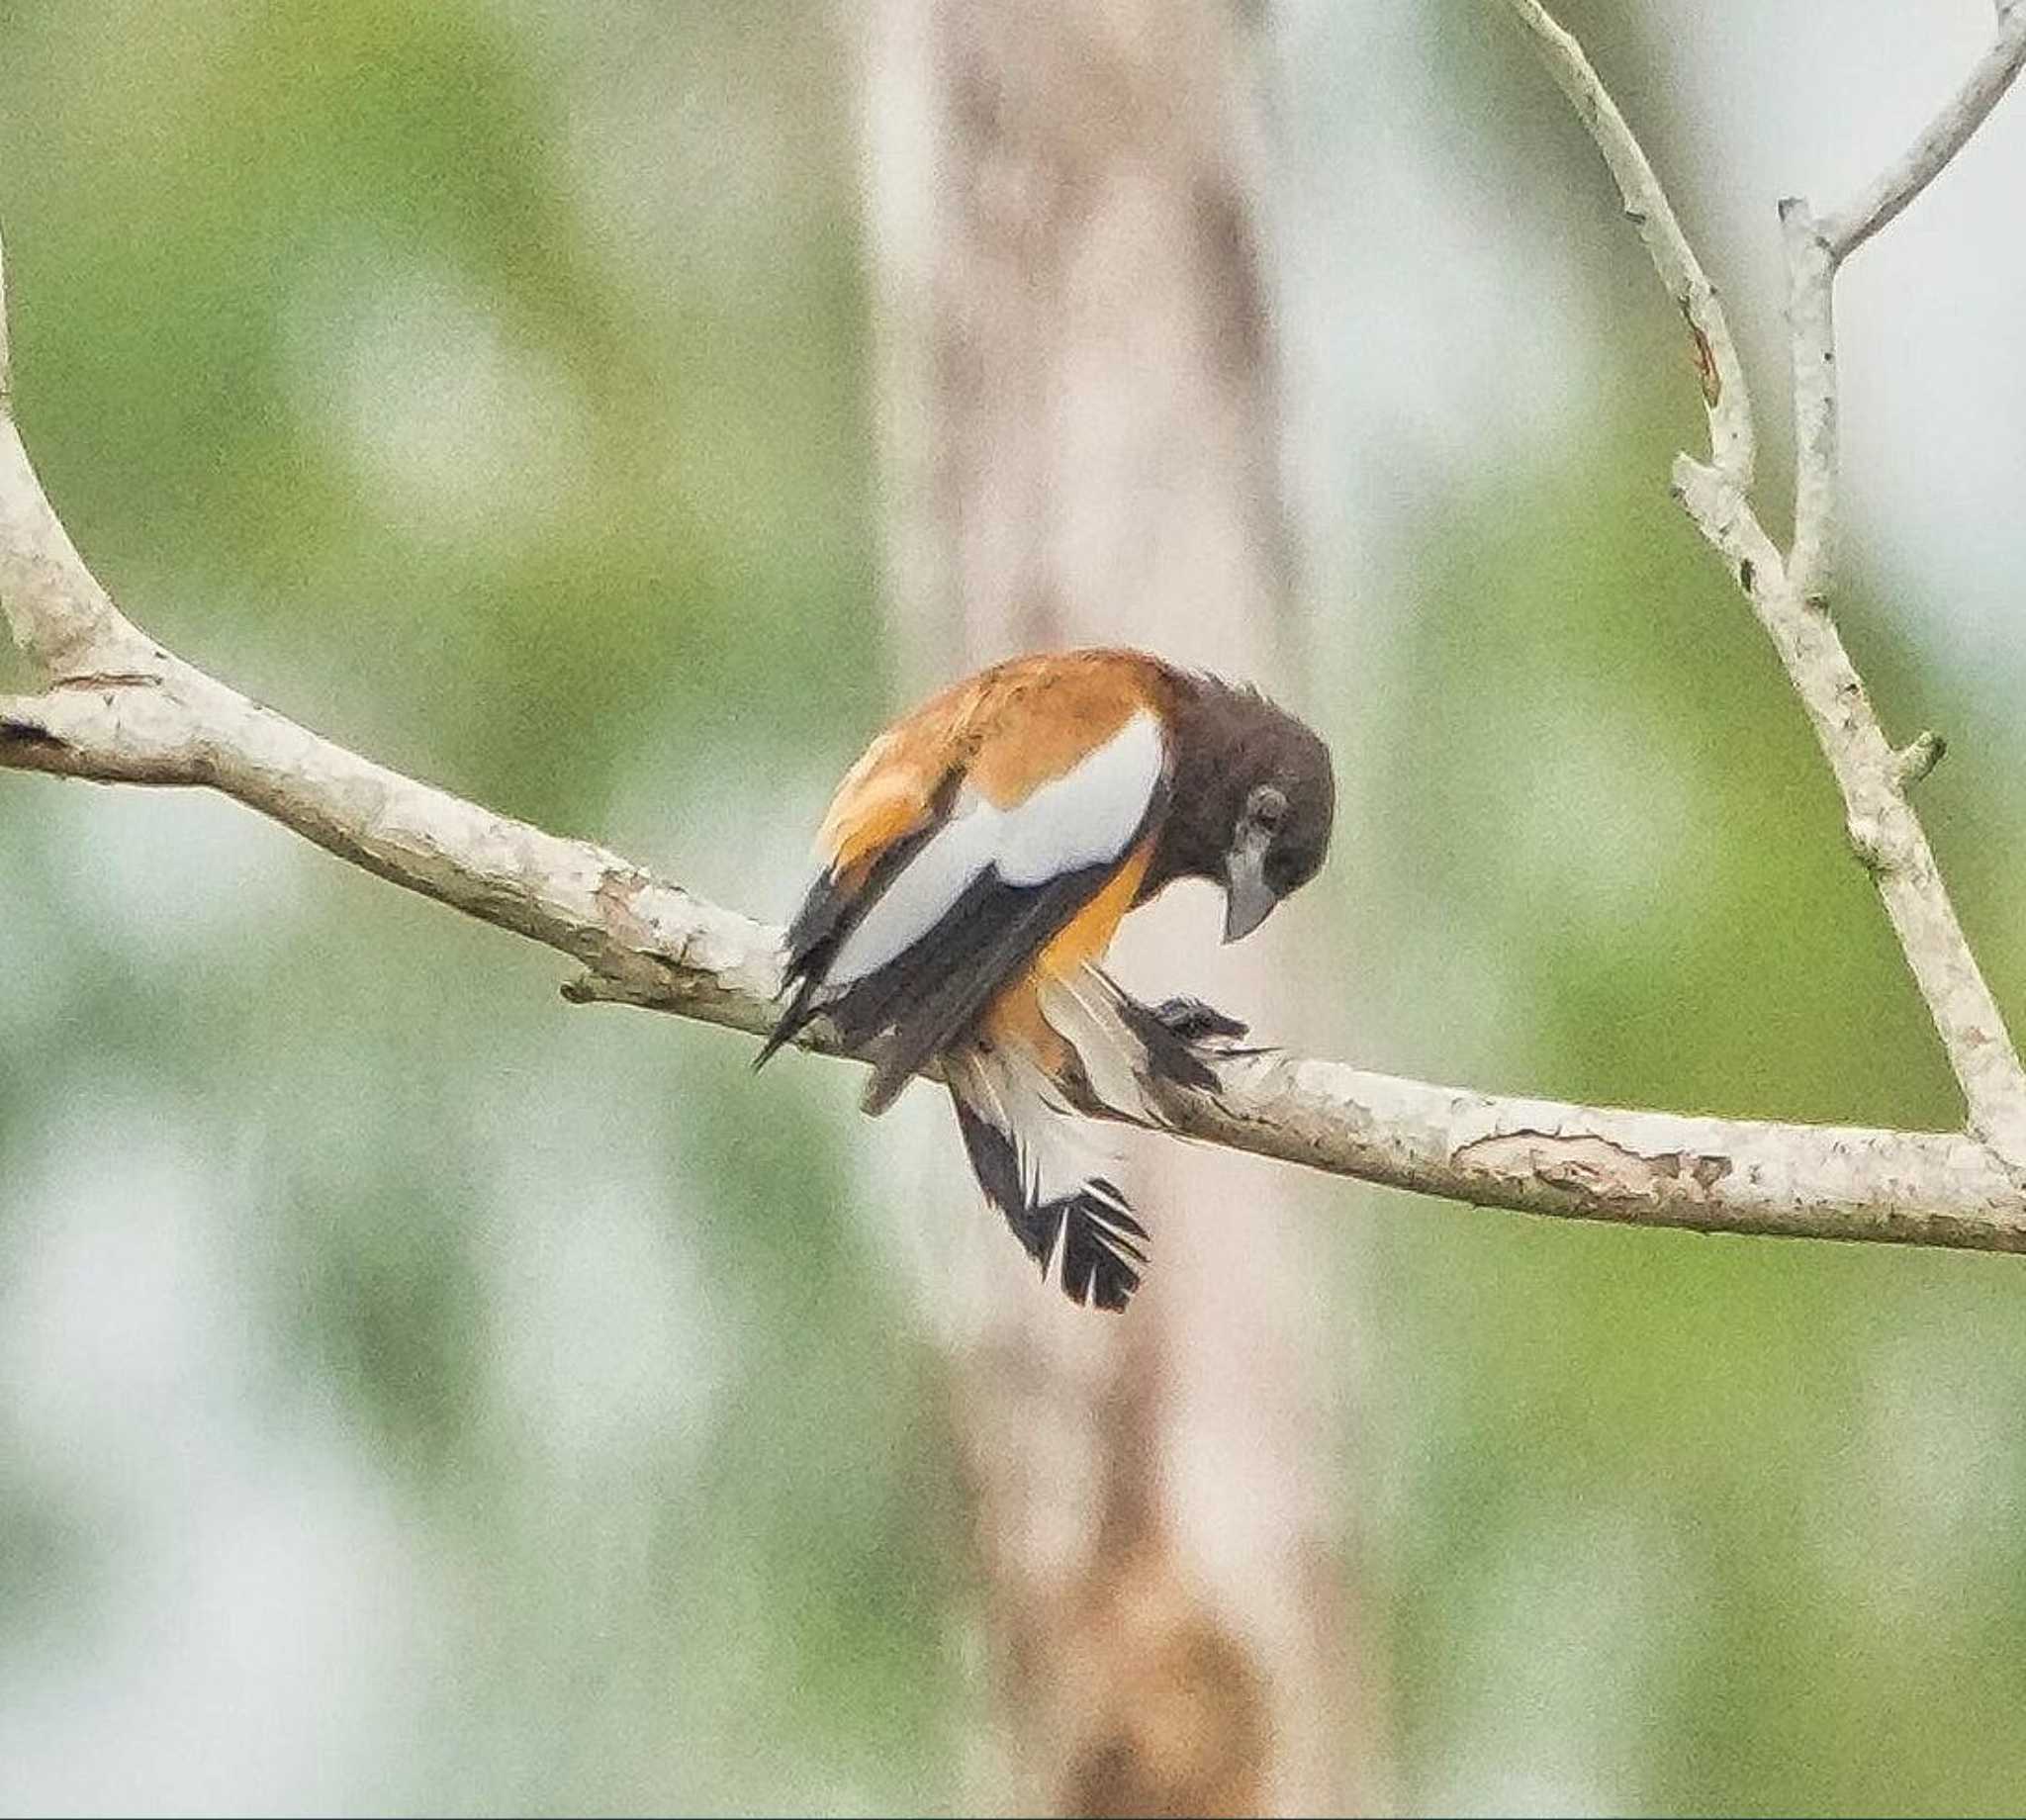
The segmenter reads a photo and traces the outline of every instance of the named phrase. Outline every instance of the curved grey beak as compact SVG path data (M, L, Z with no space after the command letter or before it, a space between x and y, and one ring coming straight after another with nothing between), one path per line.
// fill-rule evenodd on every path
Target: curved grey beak
M1263 864L1266 842L1262 834L1253 831L1243 838L1227 857L1226 870L1227 904L1223 941L1227 944L1240 940L1257 928L1273 910L1279 900L1264 879Z

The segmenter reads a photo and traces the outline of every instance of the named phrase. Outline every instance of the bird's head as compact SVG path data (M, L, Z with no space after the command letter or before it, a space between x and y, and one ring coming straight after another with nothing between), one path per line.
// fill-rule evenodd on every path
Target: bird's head
M1316 875L1328 852L1334 818L1335 788L1328 751L1321 739L1301 723L1262 700L1263 720L1243 749L1250 763L1242 775L1223 867L1226 895L1225 942L1238 941L1257 928L1278 903Z
M1191 678L1176 718L1176 769L1168 834L1155 864L1155 888L1168 877L1193 874L1223 885L1226 895L1225 942L1237 941L1257 928L1281 901L1315 875L1329 851L1335 790L1328 748L1315 732L1254 690L1199 675Z

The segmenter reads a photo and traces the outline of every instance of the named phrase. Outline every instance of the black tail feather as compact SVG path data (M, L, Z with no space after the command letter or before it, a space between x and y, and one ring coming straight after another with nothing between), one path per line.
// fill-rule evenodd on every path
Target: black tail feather
M805 977L798 982L794 996L786 1009L764 1041L752 1064L755 1072L783 1046L794 1039L815 1018L818 1009L813 1002L818 989L818 981Z
M1119 1204L1085 1192L1072 1197L1065 1209L1065 1232L1061 1280L1063 1292L1073 1302L1112 1312L1123 1310L1139 1285L1148 1254L1121 1229L1128 1227L1145 1238L1145 1233Z
M1043 1202L1030 1182L1014 1137L993 1125L953 1088L952 1096L971 1168L987 1200L1001 1213L1024 1250L1045 1278L1059 1247L1062 1256L1060 1287L1071 1302L1113 1312L1124 1310L1141 1281L1149 1234L1132 1214L1117 1186L1099 1176L1086 1181L1074 1191Z

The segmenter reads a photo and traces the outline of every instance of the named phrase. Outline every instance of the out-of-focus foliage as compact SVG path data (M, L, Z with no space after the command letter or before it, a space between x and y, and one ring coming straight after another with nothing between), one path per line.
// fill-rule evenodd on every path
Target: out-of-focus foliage
M0 1806L941 1808L964 1799L969 1675L954 1469L920 1313L885 1229L960 1212L860 1205L848 1072L790 1058L755 1083L732 1039L643 1015L566 1010L556 959L387 889L228 805L11 779L0 788ZM508 811L599 838L756 913L784 909L823 788L884 706L850 56L804 7L42 0L0 18L0 184L22 418L55 500L103 577L173 646L337 737ZM1576 1229L1329 1188L1343 1242L1347 1403L1346 1552L1381 1622L1399 1786L1408 1804L1978 1810L2014 1805L2026 1772L2026 1328L2007 1262ZM1351 657L1325 597L1314 711L1367 766L1335 864L1305 914L1330 919L1358 977L1335 1043L1377 1065L1515 1089L1770 1115L1946 1124L1954 1098L1802 727L1746 613L1658 484L1698 417L1666 314L1514 57L1473 26L1437 50L1471 136L1445 180L1492 172L1578 244L1597 333L1582 416L1499 471L1396 510L1387 619ZM1960 749L1921 798L2001 996L2026 1004L2018 899L2026 745L1995 683L1928 667L1898 606L1856 590L1843 617L1896 727L1940 719ZM1303 93L1293 116L1311 152L1337 101ZM1579 334L1516 323L1511 363Z
M567 1009L560 961L378 886L228 805L15 782L0 810L0 1806L904 1807L948 1798L948 1474L921 1345L849 1195L845 1079L793 1062L755 1085L730 1039L664 1021ZM836 51L791 7L523 9L462 4L71 5L13 7L0 27L0 174L22 417L53 498L106 580L162 638L326 731L503 809L600 837L756 911L783 909L823 785L881 705L850 105Z
M1661 1811L1975 1811L1999 1808L2026 1770L2026 1532L2020 1529L2026 1352L2011 1271L1950 1256L1623 1233L1394 1210L1369 1267L1386 1336L1373 1372L1389 1425L1384 1586L1392 1606L1405 1772L1414 1804L1564 1805L1571 1796ZM1381 1020L1408 1035L1388 1065L1560 1096L1729 1113L1944 1127L1961 1118L1951 1086L1799 716L1738 601L1650 482L1668 443L1634 424L1603 450L1483 500L1432 550L1405 658L1419 708L1398 718L1356 924L1410 930L1378 987ZM1922 799L1947 861L1971 839L2017 843L2022 830L1957 771ZM1964 910L2000 981L2021 981L2001 868L1962 867ZM1843 617L1888 702L1924 692L1884 619L1856 600ZM2017 735L1986 725L1971 749L1988 758Z

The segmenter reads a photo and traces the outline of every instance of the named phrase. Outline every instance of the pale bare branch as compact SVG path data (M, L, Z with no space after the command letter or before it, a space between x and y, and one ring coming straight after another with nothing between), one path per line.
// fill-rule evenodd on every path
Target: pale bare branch
M1343 1175L1492 1207L1625 1224L2007 1250L2026 1249L2026 1197L1991 1151L1970 1138L1684 1117L1489 1096L1367 1073L1340 1064L1274 1053L1226 1060L1218 1095L1178 1095L1162 1110L1180 1135ZM556 947L588 970L566 990L574 1000L637 1004L758 1035L779 1013L779 931L698 898L595 844L557 837L383 768L182 667L172 680L84 680L41 695L0 700L0 766L115 782L213 787L260 810L344 860L511 932ZM804 1046L834 1051L834 1039L819 1025Z
M1535 0L1505 0L1530 34L1547 66L1599 147L1618 187L1625 214L1636 227L1659 277L1686 319L1708 417L1711 463L1726 492L1742 500L1754 484L1756 433L1745 374L1719 298L1689 241L1646 155L1577 41Z
M1833 262L1838 263L1900 214L1959 153L2026 64L2026 0L1998 0L1994 39L1966 80L1909 148L1856 198L1821 224L1821 234Z
M1685 455L1675 463L1674 490L1705 537L1722 555L1775 646L1838 785L1852 850L1870 872L1966 1101L1970 1129L2015 1168L2026 1169L2026 1078L2002 1016L1962 931L1908 791L1939 755L1939 741L1894 753L1828 610L1838 477L1833 285L1841 257L1897 213L1959 151L2026 59L2026 0L2008 0L2000 7L1996 39L1970 81L1910 151L1847 211L1824 226L1798 197L1783 201L1780 211L1789 269L1789 318L1796 451L1794 540L1784 555L1764 530L1742 486ZM1660 194L1650 166L1575 42L1532 0L1505 0L1523 20L1628 196ZM1700 270L1671 211L1640 221L1642 236L1670 293L1681 299L1679 272Z
M1904 790L1939 755L1936 739L1891 752L1825 610L1800 593L1744 499L1751 466L1750 409L1722 314L1638 147L1577 47L1531 0L1508 0L1534 33L1619 176L1627 207L1700 338L1715 461L1679 464L1678 489L1712 542L1727 553L1802 697L1845 797L1852 843L1874 874L1971 1104L1971 1135L1901 1133L1686 1117L1486 1096L1276 1053L1227 1058L1216 1095L1178 1095L1162 1108L1169 1129L1183 1136L1419 1192L1551 1216L1744 1233L1815 1236L1998 1250L2026 1250L2026 1087L1995 1008L1963 940ZM0 767L114 782L213 787L268 815L353 864L573 956L586 970L567 995L652 1007L756 1034L771 1026L779 999L778 931L692 896L601 847L550 835L371 763L250 700L167 654L123 616L84 565L38 484L0 386L0 601L17 641L52 678L46 693L0 700ZM805 1046L835 1047L819 1024Z

